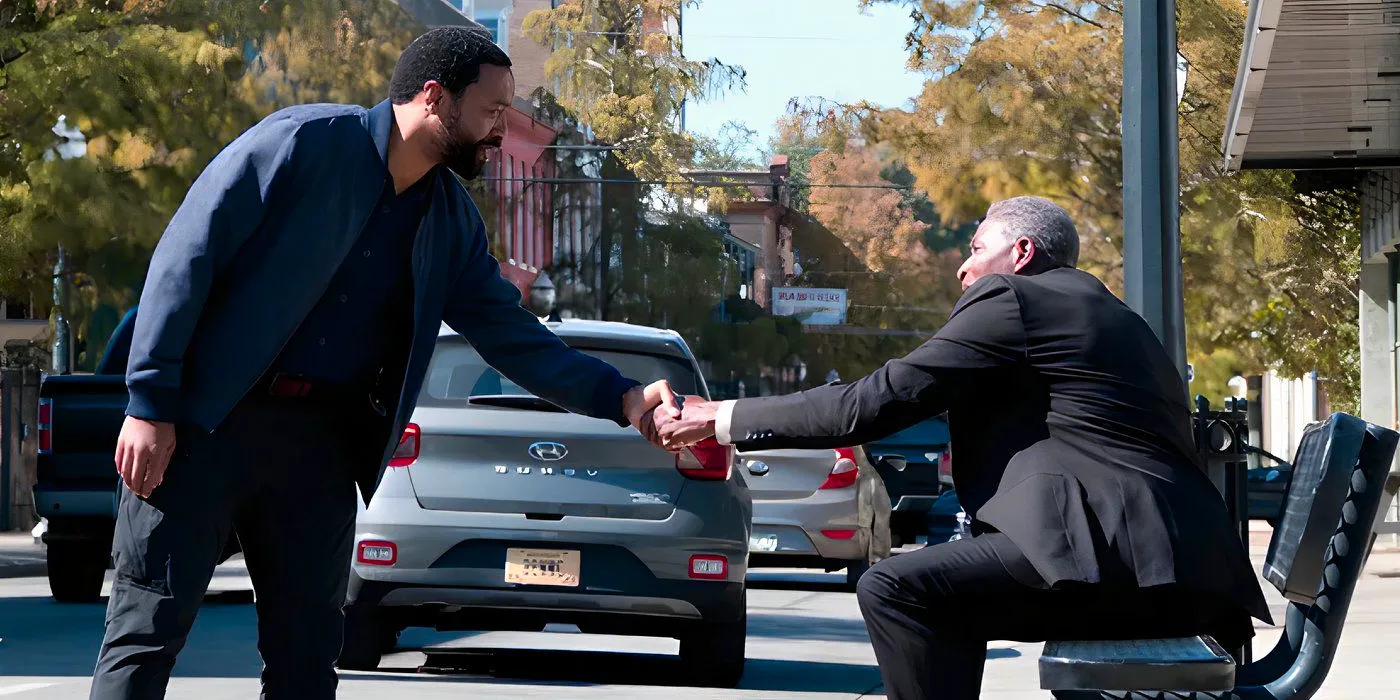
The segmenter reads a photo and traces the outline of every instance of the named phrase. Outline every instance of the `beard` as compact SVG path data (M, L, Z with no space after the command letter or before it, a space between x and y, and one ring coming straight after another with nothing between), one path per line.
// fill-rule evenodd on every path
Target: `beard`
M441 163L462 179L470 181L480 176L487 162L487 149L500 147L502 140L498 137L490 137L475 141L471 141L460 135L457 129L457 112L455 108L449 119L440 120L437 137Z

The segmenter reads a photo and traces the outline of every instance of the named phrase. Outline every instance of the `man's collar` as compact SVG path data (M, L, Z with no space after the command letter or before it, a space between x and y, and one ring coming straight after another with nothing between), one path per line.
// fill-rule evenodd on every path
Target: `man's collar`
M388 147L394 122L394 113L391 101L386 99L368 110L368 129L380 156L387 168Z

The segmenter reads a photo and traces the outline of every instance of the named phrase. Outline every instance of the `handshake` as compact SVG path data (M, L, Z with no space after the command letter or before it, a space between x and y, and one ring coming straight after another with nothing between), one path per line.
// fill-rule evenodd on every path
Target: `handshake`
M719 402L705 400L698 396L677 396L664 379L643 387L634 387L623 396L624 412L632 426L654 444L668 450L679 450L715 436L715 421Z

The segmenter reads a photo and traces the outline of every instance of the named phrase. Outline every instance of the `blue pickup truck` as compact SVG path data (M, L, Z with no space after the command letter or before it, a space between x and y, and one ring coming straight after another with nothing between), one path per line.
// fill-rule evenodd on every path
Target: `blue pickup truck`
M961 509L953 487L951 471L951 451L948 424L941 418L931 418L866 446L891 499L891 533L894 547L917 544L922 536L929 543L945 542L954 532L957 514Z

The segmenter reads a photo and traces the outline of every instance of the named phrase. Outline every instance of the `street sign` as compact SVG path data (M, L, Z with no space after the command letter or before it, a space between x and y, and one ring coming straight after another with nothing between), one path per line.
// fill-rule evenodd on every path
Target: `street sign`
M803 324L816 325L837 325L845 323L847 308L847 290L836 288L813 288L777 287L773 289L772 311L773 315L797 317Z

